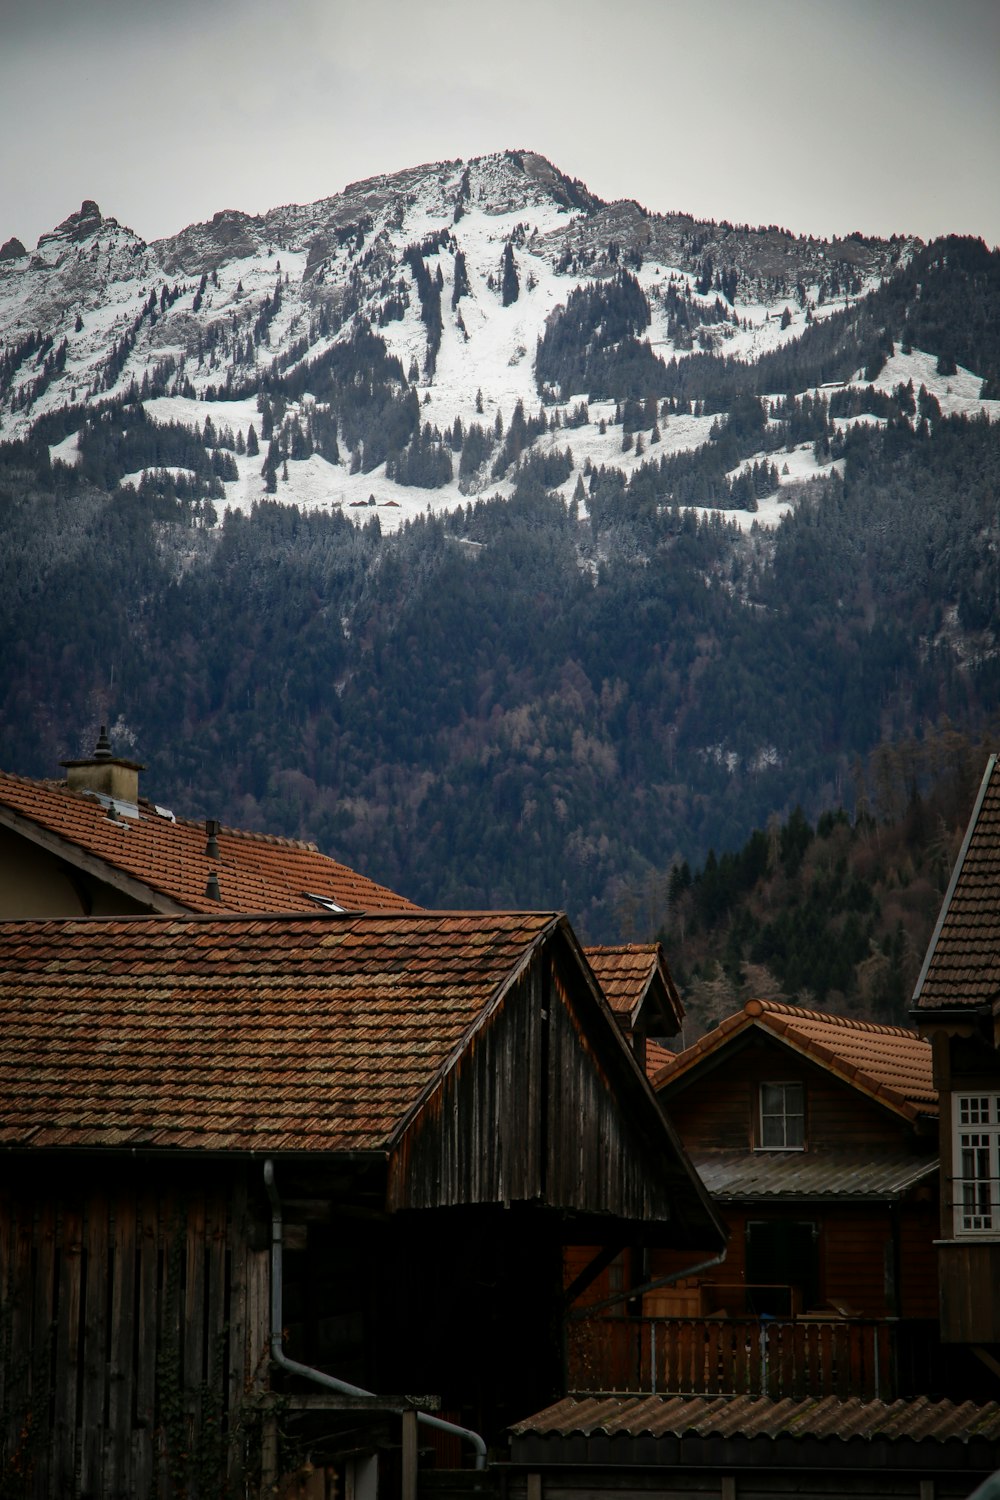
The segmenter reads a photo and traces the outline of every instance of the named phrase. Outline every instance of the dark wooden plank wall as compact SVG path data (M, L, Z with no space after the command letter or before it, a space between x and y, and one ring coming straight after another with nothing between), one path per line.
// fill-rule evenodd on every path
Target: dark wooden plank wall
M690 1087L661 1091L662 1103L689 1151L749 1148L755 1144L758 1087L763 1081L802 1082L806 1090L806 1145L811 1151L825 1148L877 1150L879 1146L898 1148L913 1143L913 1127L904 1119L868 1100L861 1092L773 1041L762 1038L753 1040L709 1072L702 1072Z
M955 1242L938 1245L941 1331L942 1340L946 1342L985 1344L1000 1344L1000 1245L988 1243Z
M689 1279L679 1274L696 1259L689 1250L654 1249L648 1253L648 1278L678 1276L671 1289L647 1297L647 1312L653 1315L685 1316L698 1285L719 1288L704 1311L717 1311L727 1305L727 1291L746 1282L746 1221L781 1216L816 1222L819 1234L820 1303L836 1297L867 1317L897 1316L920 1320L938 1317L937 1257L934 1244L936 1229L936 1203L912 1197L897 1209L899 1308L890 1308L886 1294L886 1256L894 1234L888 1205L857 1206L837 1203L763 1206L751 1209L724 1205L719 1210L731 1235L724 1262ZM568 1286L597 1252L596 1246L567 1249L564 1258L564 1283ZM612 1293L611 1273L606 1269L590 1284L576 1306L602 1300Z
M622 1043L587 993L577 1003L548 950L539 954L441 1083L394 1151L389 1170L388 1204L392 1210L539 1200L563 1209L606 1214L634 1220L667 1219L672 1211L668 1163L661 1173L641 1125L622 1103L636 1086L627 1056L613 1056ZM608 1047L618 1073L613 1080L603 1064ZM594 1046L591 1031L607 1032Z
M391 1158L387 1196L390 1209L532 1200L542 1194L542 1129L544 1092L542 1015L545 980L545 965L536 959L505 998L502 1006L475 1038L429 1100Z
M633 1220L668 1220L672 1212L672 1195L667 1174L675 1163L663 1161L660 1173L643 1130L629 1104L632 1079L616 1084L591 1040L586 1003L576 1008L558 967L553 974L549 1007L547 1165L547 1196L554 1204L583 1212L606 1213ZM619 1081L629 1060L615 1058L616 1036L607 1045L608 1065L615 1065Z
M116 1173L110 1166L88 1187L86 1172L7 1180L0 1196L0 1491L13 1494L139 1500L158 1491L175 1495L221 1493L225 1478L241 1471L252 1426L253 1400L266 1375L269 1281L267 1238L255 1236L262 1249L248 1247L246 1178L200 1176L189 1184Z

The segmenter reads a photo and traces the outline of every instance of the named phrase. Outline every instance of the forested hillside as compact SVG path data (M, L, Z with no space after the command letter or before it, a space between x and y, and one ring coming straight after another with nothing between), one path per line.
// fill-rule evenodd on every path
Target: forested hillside
M882 744L922 739L945 718L969 732L996 728L996 507L1000 430L986 422L950 421L930 435L903 424L854 431L845 446L845 474L810 490L778 532L742 535L724 520L646 503L637 484L623 489L613 518L598 502L588 520L528 479L510 501L481 501L447 519L418 520L390 539L339 516L306 515L270 502L206 528L201 503L127 491L103 494L74 474L8 451L0 485L4 537L0 632L5 642L0 757L11 768L52 775L59 755L87 749L99 717L110 708L119 748L148 762L150 794L190 812L302 836L431 905L565 905L588 937L643 936L661 917L629 918L651 880L743 843L752 829L800 803L808 818L852 800L852 767ZM870 800L879 817L891 812L876 786Z
M880 745L865 765L859 758L852 771L853 816L842 807L822 813L813 827L798 806L785 821L774 815L737 850L710 854L694 872L684 861L646 897L664 915L659 933L687 1006L683 1045L754 996L764 996L894 1024L909 1024L908 1007L963 838L984 767L993 747L989 740L969 739L946 723L927 731L922 740Z

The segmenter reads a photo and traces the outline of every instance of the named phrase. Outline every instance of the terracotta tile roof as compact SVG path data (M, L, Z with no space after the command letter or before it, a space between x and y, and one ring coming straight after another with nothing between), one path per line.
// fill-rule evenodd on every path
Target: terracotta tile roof
M903 1438L966 1443L977 1440L1000 1443L1000 1403L980 1405L919 1397L891 1402L830 1397L806 1400L776 1399L760 1396L650 1396L620 1397L584 1396L566 1398L512 1428L516 1436L528 1435L693 1435L701 1437L765 1437L881 1440Z
M989 760L961 850L912 1000L915 1010L923 1011L996 1007L1000 999L1000 774L996 771L997 756Z
M206 912L316 911L315 895L347 910L417 910L410 901L319 852L312 844L224 828L218 833L219 859L207 857L205 824L162 816L151 802L138 803L138 818L121 813L110 815L107 801L56 782L35 781L0 771L0 822L30 837L43 837L72 863L87 857L102 862L113 885L115 874L148 889L155 909ZM220 900L206 897L206 885L213 870L219 878Z
M937 1093L933 1085L931 1046L912 1030L856 1020L776 1002L751 1000L735 1015L725 1018L719 1025L662 1067L652 1080L657 1089L670 1088L694 1068L755 1026L896 1112L912 1120L919 1114L937 1113Z
M672 1062L675 1054L655 1041L647 1040L646 1045L646 1074L652 1080L666 1066Z
M634 1024L640 1009L647 998L653 998L673 1019L671 1034L676 1030L683 1016L683 1008L669 972L661 945L641 944L586 946L584 952L613 1010L630 1024Z
M390 1135L533 945L563 920L546 913L411 913L265 918L148 917L1 923L0 937L0 1146L172 1147L225 1150L384 1150Z

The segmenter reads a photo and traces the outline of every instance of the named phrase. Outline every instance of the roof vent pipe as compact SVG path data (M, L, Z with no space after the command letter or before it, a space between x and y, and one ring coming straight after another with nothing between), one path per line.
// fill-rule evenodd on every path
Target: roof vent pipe
M206 817L205 826L207 841L204 853L207 858L220 859L220 851L218 841L218 834L220 830L219 820Z
M217 873L213 870L209 875L204 893L206 898L217 902L221 901L221 893L219 881Z
M269 1157L263 1164L264 1179L272 1209L271 1266L271 1331L270 1340L271 1356L278 1367L341 1394L370 1398L375 1394L289 1358L283 1351L282 1308L283 1225L281 1204L277 1189L273 1162ZM449 1434L469 1443L476 1450L475 1467L479 1471L486 1468L487 1449L484 1439L475 1432L422 1411L416 1411L417 1423Z

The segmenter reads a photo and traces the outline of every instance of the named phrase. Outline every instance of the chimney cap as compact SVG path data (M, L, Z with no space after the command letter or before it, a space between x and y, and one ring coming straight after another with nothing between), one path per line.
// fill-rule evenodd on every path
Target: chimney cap
M93 755L84 758L63 760L58 763L64 768L71 769L102 765L118 765L138 772L146 769L146 765L114 755L108 734L106 725L102 724Z

